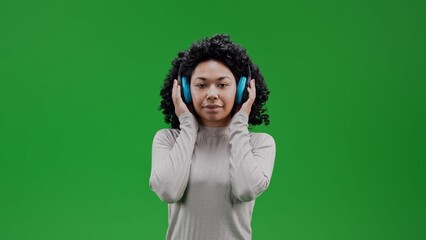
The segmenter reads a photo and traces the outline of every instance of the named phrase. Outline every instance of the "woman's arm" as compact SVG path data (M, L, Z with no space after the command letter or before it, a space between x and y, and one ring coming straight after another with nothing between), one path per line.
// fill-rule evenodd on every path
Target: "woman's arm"
M234 116L230 125L231 164L230 169L231 185L234 196L241 201L250 201L254 199L267 189L272 175L275 157L275 141L271 136L265 133L259 134L256 139L251 139L247 128L248 124L248 117L247 113L243 111L239 111Z
M180 200L186 188L189 176L192 156L197 136L198 124L194 116L189 111L179 115L180 126L181 130L178 136L174 136L170 130L162 130L158 131L154 138L152 149L152 163L151 176L149 182L150 187L159 197L163 201L169 203L173 203Z

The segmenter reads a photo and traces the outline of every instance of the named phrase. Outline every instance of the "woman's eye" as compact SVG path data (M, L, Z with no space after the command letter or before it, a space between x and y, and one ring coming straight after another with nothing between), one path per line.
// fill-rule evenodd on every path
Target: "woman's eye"
M196 86L199 88L204 88L205 86L205 84L197 84Z
M226 84L219 84L220 89L221 88L224 88L228 85Z

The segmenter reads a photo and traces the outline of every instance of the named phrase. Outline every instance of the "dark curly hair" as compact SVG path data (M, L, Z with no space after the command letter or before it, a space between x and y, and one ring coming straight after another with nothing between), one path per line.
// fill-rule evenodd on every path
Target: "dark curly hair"
M211 37L203 39L197 42L193 43L189 50L179 52L177 57L172 62L172 67L167 75L160 93L162 97L161 104L159 108L165 116L165 123L170 124L171 122L171 127L179 129L179 120L175 113L175 109L172 98L173 79L177 79L179 68L182 63L181 74L185 76L191 76L193 71L199 63L210 60L215 60L221 62L230 69L236 79L247 75L248 67L250 65L251 73L251 78L255 79L256 97L251 109L248 123L252 125L269 124L269 115L265 113L266 109L265 104L268 98L270 92L266 85L263 77L259 70L258 66L252 63L245 49L231 41L230 36L225 34L219 34ZM234 114L235 106L231 114Z

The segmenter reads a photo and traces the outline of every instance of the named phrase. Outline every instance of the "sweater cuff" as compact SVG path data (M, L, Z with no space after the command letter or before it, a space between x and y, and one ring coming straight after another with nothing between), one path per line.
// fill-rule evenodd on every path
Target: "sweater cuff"
M180 123L180 126L181 130L183 126L188 126L198 131L198 127L197 120L190 111L182 113L178 118Z
M230 130L231 132L238 128L242 126L247 127L248 125L248 123L249 117L247 113L243 111L238 111L233 117L230 126Z

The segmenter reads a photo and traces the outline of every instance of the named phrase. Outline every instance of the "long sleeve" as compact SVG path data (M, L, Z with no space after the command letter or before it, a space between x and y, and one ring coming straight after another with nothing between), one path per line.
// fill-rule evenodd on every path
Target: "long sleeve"
M194 147L197 138L198 124L194 116L189 112L184 112L179 118L181 131L179 132L176 130L164 129L157 132L154 138L152 148L152 163L151 176L149 182L150 187L159 197L163 201L170 203L174 203L180 200L187 186Z
M248 124L248 116L245 112L239 111L234 116L229 127L230 131L231 158L230 161L230 173L232 192L237 199L246 202L254 199L267 189L271 178L275 159L276 148L274 139L269 135L265 133L258 134L254 137L250 138L249 132L247 128Z

